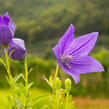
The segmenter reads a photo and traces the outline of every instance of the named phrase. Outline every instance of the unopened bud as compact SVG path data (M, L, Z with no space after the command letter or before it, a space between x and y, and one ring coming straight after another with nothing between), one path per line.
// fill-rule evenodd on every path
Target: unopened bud
M65 80L65 86L66 92L70 92L71 88L71 80L69 78Z
M57 77L54 81L54 88L57 90L61 88L61 80Z

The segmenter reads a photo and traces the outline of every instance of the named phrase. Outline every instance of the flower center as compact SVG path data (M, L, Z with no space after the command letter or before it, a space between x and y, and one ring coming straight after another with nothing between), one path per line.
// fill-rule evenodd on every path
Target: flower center
M69 65L72 58L70 54L69 56L64 55L60 57L60 61L62 65L63 64L65 67L66 65L70 68L72 67Z

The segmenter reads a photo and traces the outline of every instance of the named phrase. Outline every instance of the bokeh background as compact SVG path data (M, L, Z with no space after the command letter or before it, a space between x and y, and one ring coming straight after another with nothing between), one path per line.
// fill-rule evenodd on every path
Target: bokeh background
M51 89L49 87L44 80L44 77L48 77L55 74L56 58L53 53L52 49L58 41L58 40L64 33L67 29L71 23L75 25L75 37L81 36L81 35L93 32L99 32L98 40L95 47L90 55L94 57L100 61L105 68L105 72L100 72L83 75L81 75L81 80L79 84L75 85L72 78L60 69L59 73L59 77L64 81L68 77L72 79L72 88L71 92L76 102L76 106L80 109L94 109L109 109L109 0L0 0L0 14L1 16L8 11L10 16L15 23L17 27L15 37L24 39L27 50L28 62L29 69L33 68L29 77L29 81L33 81L34 83L33 87L35 96L37 96L38 91L43 90L43 93ZM3 98L8 92L8 84L6 80L6 70L0 62L0 97ZM23 62L12 61L10 58L12 71L13 74L24 72L23 66ZM3 57L4 50L0 49L0 56ZM37 89L36 94L35 89ZM6 93L4 94L4 90ZM64 88L64 83L63 86Z

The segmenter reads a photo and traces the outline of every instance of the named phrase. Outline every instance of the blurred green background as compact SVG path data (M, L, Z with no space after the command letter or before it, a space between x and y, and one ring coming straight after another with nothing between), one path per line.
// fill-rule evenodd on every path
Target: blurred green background
M71 94L74 96L90 96L94 98L100 98L102 97L109 98L109 0L0 0L0 15L2 15L6 12L8 11L10 16L13 20L15 23L17 27L15 35L15 37L21 38L25 40L26 48L27 46L28 57L28 61L29 69L33 69L30 75L29 81L34 81L33 89L34 88L47 90L51 89L49 87L44 80L44 77L49 77L49 75L55 75L56 59L52 51L52 46L53 48L58 41L58 40L64 33L67 29L71 23L74 24L75 28L75 37L92 32L98 31L99 35L98 40L94 49L90 55L94 57L100 61L104 67L105 68L105 72L100 72L83 75L81 75L81 80L79 84L75 85L72 78L60 69L59 73L59 77L61 77L63 82L67 77L68 77L72 79L72 89ZM2 64L0 62L0 86L1 90L7 89L8 88L8 84L5 77L6 77L6 71ZM10 60L11 62L11 66L13 75L24 72L23 63L21 62L14 61ZM0 56L3 57L4 50L0 49ZM102 108L95 108L98 109L104 109ZM85 109L89 109L91 108L87 108ZM63 86L64 88L64 83ZM106 109L108 108L103 108Z

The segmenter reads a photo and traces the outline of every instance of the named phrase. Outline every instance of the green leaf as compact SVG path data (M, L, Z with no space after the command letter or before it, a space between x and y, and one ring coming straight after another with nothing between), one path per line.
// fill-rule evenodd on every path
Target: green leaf
M39 100L41 98L49 96L50 95L46 94L44 95L40 95L32 99L35 101Z
M21 78L23 74L21 73L19 74L14 77L14 81L15 83Z
M33 82L28 85L28 90L34 83Z
M22 77L24 80L25 82L25 78L23 74L22 73Z
M13 92L18 96L20 96L21 95L21 91L18 89L17 89Z
M23 105L21 101L17 98L15 96L15 101L17 105L17 108L20 109L22 106L23 108Z
M47 78L45 76L44 79L51 88L51 85Z
M18 83L18 87L21 89L19 89L23 94L25 97L27 92L25 87L21 82L19 85Z
M33 68L31 68L28 73L30 74L33 70Z
M32 101L36 101L32 104L35 105L39 104L38 103L42 104L43 100L45 103L45 101L49 101L50 97L49 95L42 95L37 97Z

